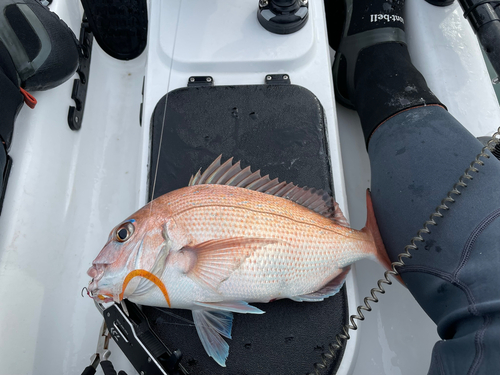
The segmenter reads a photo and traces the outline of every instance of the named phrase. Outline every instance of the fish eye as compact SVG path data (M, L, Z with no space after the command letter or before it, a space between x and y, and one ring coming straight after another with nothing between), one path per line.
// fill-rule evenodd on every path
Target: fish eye
M130 222L125 222L127 223L124 223L117 229L116 234L116 240L120 242L124 242L128 240L132 235L133 234L135 229L134 225Z

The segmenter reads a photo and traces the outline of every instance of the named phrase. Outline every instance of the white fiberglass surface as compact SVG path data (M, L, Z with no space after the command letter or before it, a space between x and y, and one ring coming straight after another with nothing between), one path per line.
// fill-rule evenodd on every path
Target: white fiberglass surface
M32 92L39 102L34 110L24 107L17 119L10 153L13 163L0 222L0 361L2 374L48 374L53 373L80 374L90 362L89 358L96 347L98 330L101 319L91 299L80 295L82 288L88 284L87 269L107 239L110 230L137 208L140 171L141 128L139 124L142 82L144 71L144 56L130 62L122 62L105 55L95 42L85 112L81 130L73 132L68 126L67 117L69 106L74 104L71 98L73 79L55 89L44 92ZM79 35L81 15L79 1L54 1L51 7Z
M431 89L443 102L447 107L450 113L466 127L475 137L491 135L497 127L500 116L500 110L477 39L468 22L463 16L463 11L457 1L447 7L435 7L423 1L415 0L409 0L406 7L407 19L406 25L410 54L415 65L422 73L426 79Z

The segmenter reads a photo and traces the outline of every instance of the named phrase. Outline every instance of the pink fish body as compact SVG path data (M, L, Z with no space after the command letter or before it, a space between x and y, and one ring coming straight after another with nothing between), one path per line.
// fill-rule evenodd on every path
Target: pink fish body
M154 200L131 216L111 232L109 240L87 273L93 278L88 288L94 298L119 301L124 298L139 304L163 307L190 309L200 338L208 354L224 367L229 346L220 335L230 338L232 312L245 313L264 313L248 302L269 302L276 299L289 298L296 301L320 301L335 294L342 286L352 263L366 257L381 257L383 247L370 204L367 227L360 231L349 228L337 204L321 191L298 188L292 184L281 183L240 168L238 163L232 166L231 159L221 165L219 157L202 175L198 172L187 187L166 194Z

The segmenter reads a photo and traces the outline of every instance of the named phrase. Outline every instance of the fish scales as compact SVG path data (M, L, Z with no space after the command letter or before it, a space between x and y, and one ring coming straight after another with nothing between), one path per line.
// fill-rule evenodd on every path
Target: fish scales
M250 237L255 238L271 238L280 240L279 244L269 245L251 254L230 277L221 284L219 290L225 299L244 298L250 301L262 301L309 293L318 289L340 269L357 260L366 256L366 245L371 245L370 238L357 231L337 225L331 221L299 205L284 199L240 188L218 185L201 185L183 188L161 197L155 206L167 206L171 218L181 228L189 228L190 247L214 239Z

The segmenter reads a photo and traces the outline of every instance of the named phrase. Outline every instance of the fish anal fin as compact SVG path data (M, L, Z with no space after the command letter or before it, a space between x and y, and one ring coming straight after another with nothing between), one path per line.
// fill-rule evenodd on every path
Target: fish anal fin
M233 186L244 188L288 199L332 220L337 224L342 226L349 227L349 225L338 205L330 194L322 190L318 190L305 187L299 187L292 183L281 182L276 178L271 180L268 175L262 177L259 171L251 173L250 166L242 169L239 161L233 165L233 158L228 159L225 163L221 163L222 155L219 155L217 159L200 175L200 171L190 179L189 186L207 184L215 184Z
M266 246L278 243L281 241L276 239L235 237L234 238L211 240L192 246L184 247L180 252L190 252L195 256L196 260L190 269L186 270L187 275L204 287L217 291L220 284L224 281L250 256L257 250Z
M202 344L208 355L214 359L220 366L225 367L225 363L229 352L229 346L222 336L229 338L231 338L231 333L233 317L231 312L221 311L210 311L201 309L192 311L193 319L198 334Z
M201 302L195 301L194 304L201 307L211 310L216 310L232 312L241 313L258 314L262 314L265 312L251 305L246 302L242 301L233 301L211 302Z
M338 293L342 287L344 283L348 273L350 270L350 266L343 268L339 274L325 284L323 287L316 291L308 294L293 297L289 298L298 302L319 302Z

